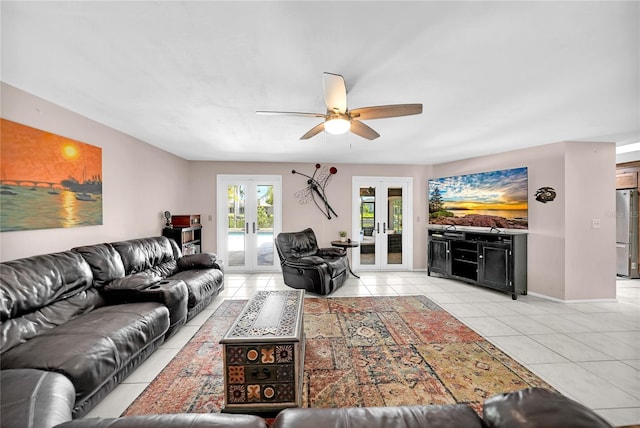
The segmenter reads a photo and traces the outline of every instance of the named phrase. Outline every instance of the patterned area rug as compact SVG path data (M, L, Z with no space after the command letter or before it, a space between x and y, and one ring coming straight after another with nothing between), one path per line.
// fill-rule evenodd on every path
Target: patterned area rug
M479 411L484 400L494 394L535 386L553 388L424 296L396 297L306 298L304 304L304 327L306 335L305 373L303 407L391 406L396 405L466 403ZM219 412L223 405L223 381L222 346L218 343L243 309L247 300L226 300L204 324L191 340L122 415L134 415L160 413Z

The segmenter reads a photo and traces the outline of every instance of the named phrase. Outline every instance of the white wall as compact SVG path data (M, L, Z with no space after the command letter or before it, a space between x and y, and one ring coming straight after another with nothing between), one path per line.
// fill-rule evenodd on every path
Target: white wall
M311 174L315 164L219 162L188 162L134 138L5 84L1 85L1 116L9 120L101 147L103 151L103 225L0 233L0 261L69 249L74 246L159 235L163 224L162 211L168 210L175 214L197 213L203 216L203 251L216 251L216 174L279 174L283 177L284 230L298 230L310 226L315 229L321 244L326 245L337 236L338 230L350 230L351 204L351 181L353 176L406 176L414 178L413 223L414 269L426 269L427 182L428 178L526 166L529 170L529 214L528 279L529 291L562 300L615 299L615 151L613 143L557 143L439 165L385 165L335 164L339 171L327 188L328 199L340 217L328 221L313 204L299 205L293 194L305 186L303 177L291 174L292 168ZM534 201L535 190L543 186L553 186L559 195L554 202L544 204ZM592 218L601 219L601 229L591 229Z
M339 230L351 230L351 190L352 176L413 177L413 207L414 211L413 224L413 269L426 269L426 243L427 177L431 171L431 166L419 165L373 165L351 164L329 164L336 167L338 171L326 188L326 193L330 204L339 216L330 220L321 213L313 203L300 205L293 194L306 186L305 178L291 173L294 169L306 174L312 174L315 169L315 163L267 163L245 162L191 162L190 168L191 198L195 213L201 213L203 225L203 249L207 251L215 251L216 241L216 174L239 174L278 175L282 176L283 190L283 231L295 231L310 227L314 229L320 245L328 247L330 241L337 239Z
M615 188L616 162L615 147L614 143L598 143L568 142L565 145L565 172L567 192L565 221L566 225L565 278L564 300L615 298L615 226L616 219L615 204ZM600 220L600 227L596 229L591 226L594 219Z
M615 278L615 148L613 143L562 142L433 166L434 177L446 176L528 166L529 184L528 291L561 300L614 299L616 295ZM535 191L542 186L554 187L558 196L553 202L541 203L535 200ZM601 229L591 229L591 218L601 218Z
M76 140L102 148L103 176L103 225L69 228L8 232L0 232L0 260L4 261L34 255L67 250L75 246L142 237L160 235L163 223L161 215L164 210L181 211L189 202L188 183L188 162L148 144L3 83L1 89L1 116L6 119Z

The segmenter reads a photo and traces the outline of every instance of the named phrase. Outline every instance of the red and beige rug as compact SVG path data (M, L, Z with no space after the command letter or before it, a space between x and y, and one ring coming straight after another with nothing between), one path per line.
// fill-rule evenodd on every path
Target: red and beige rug
M467 403L479 411L484 400L494 394L535 386L553 388L424 296L396 297L306 298L304 305L304 327L306 335L305 373L303 407L327 407L382 406L425 404ZM223 302L189 342L122 415L134 415L160 413L219 412L223 404L222 346L218 343L244 307L246 300L228 300Z

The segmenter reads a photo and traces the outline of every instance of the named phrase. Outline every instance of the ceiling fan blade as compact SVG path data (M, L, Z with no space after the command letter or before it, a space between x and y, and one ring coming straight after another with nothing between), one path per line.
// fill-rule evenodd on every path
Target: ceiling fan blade
M325 117L325 114L317 113L294 112L271 111L256 111L257 114L262 115L281 115L294 116L315 117Z
M345 82L343 76L331 73L323 73L323 84L324 98L327 110L332 112L336 109L341 113L345 113L347 109L347 99Z
M301 140L305 140L310 138L316 135L324 130L324 122L322 122L311 129L300 138Z
M397 105L393 105L375 106L359 108L350 111L351 117L360 120L366 120L413 115L422 113L422 104L399 104Z
M367 125L357 120L351 120L351 129L350 127L351 132L366 139L370 140L374 140L380 136L377 132Z

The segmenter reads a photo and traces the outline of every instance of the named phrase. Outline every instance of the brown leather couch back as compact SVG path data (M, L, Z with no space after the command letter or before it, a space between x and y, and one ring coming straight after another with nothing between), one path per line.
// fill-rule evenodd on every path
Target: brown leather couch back
M478 415L469 407L465 405L424 405L422 406L404 406L349 408L318 408L308 409L296 408L286 409L278 414L272 426L274 428L313 428L320 427L343 428L471 428L483 428L482 422Z
M71 251L36 256L0 263L0 339L0 352L4 352L47 330L64 323L78 315L94 308L104 305L104 300L92 286L93 278L90 266L78 253Z
M72 251L80 253L90 266L94 277L94 285L99 288L107 284L116 279L124 277L125 273L124 265L120 255L111 244L98 244L94 245L73 248Z
M174 252L177 247L171 245L170 238L161 237L156 237L136 239L111 243L120 256L124 265L125 275L135 274L140 272L151 271L164 278L177 272L177 260L180 256Z

